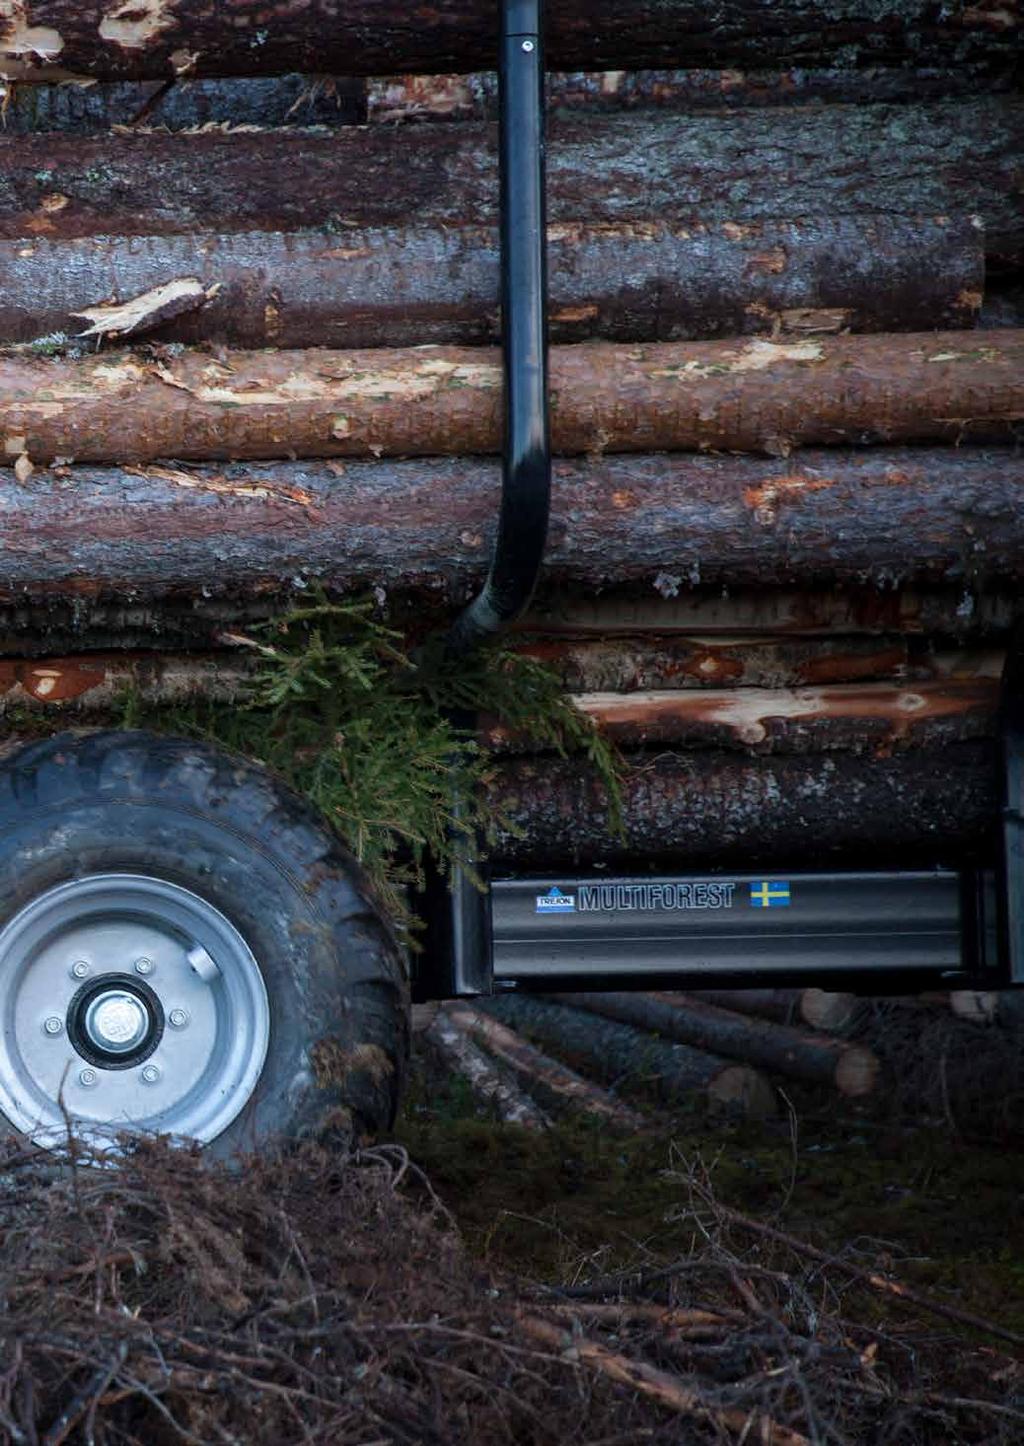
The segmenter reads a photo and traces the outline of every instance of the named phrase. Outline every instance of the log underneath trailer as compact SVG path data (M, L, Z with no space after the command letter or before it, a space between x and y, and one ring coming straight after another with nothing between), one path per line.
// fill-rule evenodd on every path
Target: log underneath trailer
M0 38L0 67L6 75L37 78L68 73L113 78L272 74L284 71L363 73L454 71L487 68L494 64L496 41L492 8L475 0L434 0L427 13L407 13L379 0L318 0L297 6L290 0L262 0L258 6L210 5L207 0L158 1L142 6L76 0L24 0L4 8ZM839 7L822 0L790 0L771 6L760 0L729 0L711 16L699 0L560 0L550 6L547 27L547 62L560 68L715 64L721 66L834 63L837 51L851 68L872 64L982 63L996 72L1015 68L1018 21L1012 4L992 13L985 7L954 4L938 12L931 0L911 0L882 9L868 0L847 0Z
M632 115L555 120L549 129L548 216L555 223L650 221L721 223L812 215L981 216L988 255L1019 255L1024 249L1024 218L1019 197L1019 158L1024 146L1024 103L1011 97L995 96L917 105L777 108L722 115ZM228 134L118 134L101 137L46 135L0 138L0 236L8 238L326 229L343 240L350 227L417 224L494 225L498 217L496 128L467 122L459 125Z
M166 340L225 342L236 346L349 347L494 343L499 333L499 270L497 230L489 227L418 227L350 230L341 238L317 232L90 238L0 241L0 342L25 342L58 332L73 337L85 331L87 311L115 298L122 302L186 278L195 280L192 308L166 320L139 302L137 333ZM796 336L841 331L920 331L973 325L985 289L982 227L966 217L846 217L711 224L638 223L554 225L548 234L549 318L552 340L669 340L782 332ZM89 330L102 336L103 317L96 315Z
M162 458L189 460L303 457L459 456L500 452L503 422L503 375L498 353L478 348L435 348L234 352L215 357L200 349L156 357L126 352L77 359L0 356L0 425L5 460L149 463ZM563 455L667 451L758 451L785 458L795 446L1012 439L1024 416L1024 332L1000 328L990 332L824 337L773 342L761 339L628 345L596 342L551 351L550 393L552 450ZM779 507L779 492L766 493L758 506L767 515Z

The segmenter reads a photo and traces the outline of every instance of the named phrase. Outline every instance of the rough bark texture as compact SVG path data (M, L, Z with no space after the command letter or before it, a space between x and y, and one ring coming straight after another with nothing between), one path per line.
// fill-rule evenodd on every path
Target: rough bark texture
M993 74L983 62L946 68L872 67L744 71L715 69L665 70L639 69L548 73L546 83L549 112L558 114L566 109L615 112L653 108L684 112L707 109L816 103L876 104L946 98L957 95L971 96L1013 86L1010 75ZM485 71L466 74L399 75L369 78L366 83L367 120L378 123L496 119L498 112L497 73Z
M383 0L318 0L298 7L290 0L259 0L227 6L192 0L7 0L0 10L0 68L7 72L44 75L58 71L107 77L144 78L191 74L255 74L297 70L370 74L483 69L493 65L496 42L493 8L476 0L435 0L426 12L404 11ZM555 67L588 68L672 65L809 65L833 62L838 49L851 67L874 63L969 63L978 56L995 69L1013 64L1020 21L1015 0L1006 0L997 8L957 3L940 9L930 0L903 0L881 8L867 0L842 0L838 5L819 0L732 0L712 14L696 0L553 0L547 15L547 61Z
M222 80L191 80L105 83L97 84L10 84L3 102L3 131L10 136L39 132L67 132L79 135L102 134L114 126L140 124L182 130L207 125L332 126L363 123L367 116L365 83L354 78L298 75Z
M235 352L216 358L198 349L155 359L139 353L116 353L71 360L22 356L0 358L0 429L5 459L49 463L59 456L85 462L149 463L160 460L261 459L285 456L426 456L495 453L501 448L503 379L500 356L487 349L437 348L399 350ZM685 450L759 451L784 458L794 446L1011 439L1024 416L1024 332L1003 329L986 333L953 333L627 345L596 342L551 351L552 449L562 455ZM765 526L776 517L782 496L777 485L751 501Z
M736 1107L743 1113L761 1117L774 1113L774 1092L766 1080L749 1066L735 1065L684 1044L670 1045L635 1028L527 995L505 995L479 1001L482 1010L562 1056L585 1065L588 1073L608 1084L626 1083L652 1088L665 1102L677 1102L695 1094L704 1096L708 1103Z
M16 240L0 241L0 341L25 342L53 333L81 334L85 310L112 299L124 301L183 278L194 278L215 295L199 309L146 329L160 340L211 340L240 346L363 347L495 342L500 331L498 237L494 227L424 227L351 230L341 238L320 232ZM654 223L554 226L548 242L551 340L664 340L754 334L806 336L839 331L910 331L973 325L981 305L985 269L982 231L967 218L840 217L688 226Z
M1000 691L998 679L918 684L906 687L885 684L850 684L804 689L739 688L701 691L667 691L626 695L610 693L576 695L577 706L623 748L664 744L741 749L769 753L798 753L841 750L876 751L908 746L934 746L996 735ZM527 741L511 739L499 725L492 725L484 735L495 748L528 747Z
M965 742L934 750L908 750L872 760L842 753L803 757L743 759L720 753L639 755L626 779L623 836L613 833L605 793L582 763L552 759L506 762L497 766L492 791L495 807L512 821L494 847L499 866L566 869L604 863L624 865L638 857L664 867L739 865L770 859L775 867L867 866L931 867L975 855L989 841L998 793L993 747Z
M775 108L716 115L625 115L556 120L550 128L548 188L551 222L626 221L736 222L779 217L884 214L895 216L979 215L985 224L987 252L1017 254L1024 248L1024 212L1020 198L1020 156L1024 148L1024 102L996 96L912 105ZM9 238L326 228L343 239L349 227L419 224L495 224L497 215L496 128L469 123L339 130L187 135L147 134L97 137L23 136L0 139L0 235Z
M607 1125L632 1131L644 1128L645 1118L601 1087L577 1074L559 1061L537 1049L519 1034L468 1003L447 1004L443 1010L461 1029L479 1042L500 1062L526 1084L532 1095L538 1093L558 1108L578 1110L600 1119Z
M240 700L253 674L246 657L233 654L205 656L126 652L43 658L0 658L0 716L10 712L61 710L97 714L115 710L127 691L137 693L148 705L174 707L200 697L225 703Z
M813 989L743 989L738 990L710 990L690 991L689 997L714 1005L788 1025L802 1021L816 1029L840 1032L852 1023L860 1009L857 995Z
M598 992L585 994L553 996L565 1003L727 1058L735 1059L797 1079L829 1085L848 1097L856 1098L871 1094L877 1080L878 1063L868 1048L772 1023L753 1019L727 1009L704 1003L687 994Z
M691 637L639 632L631 636L580 640L536 638L520 648L556 672L568 691L580 694L600 692L626 695L676 689L758 688L763 689L821 687L858 682L912 682L997 680L1001 675L1005 654L993 649L941 652L906 636L859 637L843 636L821 639Z
M488 562L499 484L496 467L454 459L402 463L288 464L209 469L39 468L23 486L11 480L0 491L0 601L17 604L121 600L135 609L180 598L229 603L221 618L289 596L315 582L339 594L372 586L459 601L478 583ZM697 587L854 585L947 584L969 605L971 594L1024 579L1024 459L1009 452L903 450L806 454L796 463L758 459L645 457L559 463L545 583L599 591L609 584L655 599Z
M529 1129L542 1129L550 1123L544 1113L506 1070L478 1046L463 1022L443 1011L436 1016L420 1037L445 1072L461 1075L467 1082L475 1098L486 1108L493 1111L503 1122Z

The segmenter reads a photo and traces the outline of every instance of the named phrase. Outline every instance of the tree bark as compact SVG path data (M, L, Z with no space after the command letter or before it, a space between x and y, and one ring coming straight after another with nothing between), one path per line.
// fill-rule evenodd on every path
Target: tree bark
M531 1093L539 1090L542 1096L562 1109L581 1111L617 1128L635 1131L644 1128L645 1118L602 1088L536 1048L515 1031L508 1028L476 1007L463 1003L444 1005L444 1012L462 1030L477 1041L506 1068L524 1082Z
M480 1008L506 1025L539 1041L547 1049L585 1064L587 1071L608 1084L627 1082L652 1088L665 1102L675 1102L696 1094L704 1097L709 1105L730 1108L757 1118L775 1113L775 1093L763 1076L749 1066L733 1064L683 1044L670 1045L631 1026L586 1014L579 1010L526 995L501 995L480 1001Z
M847 1097L860 1098L873 1092L877 1080L878 1063L868 1048L757 1019L700 1001L690 994L597 992L586 994L553 996L561 1002L712 1053L805 1081L829 1085Z
M236 654L206 655L162 655L155 653L111 652L47 658L0 657L0 716L10 713L60 711L101 715L115 711L127 691L137 693L148 706L178 707L198 698L227 703L241 700L253 675L247 658Z
M1019 191L1019 158L1024 148L1024 103L1006 95L915 105L771 108L726 114L600 116L554 120L549 133L548 212L551 223L651 221L716 224L804 216L981 216L988 255L1024 253L1024 220ZM468 123L339 130L333 134L274 130L253 134L145 134L96 137L18 136L0 140L0 236L8 238L326 229L343 240L349 228L417 224L496 225L498 198L495 127Z
M928 868L975 858L988 847L998 794L994 747L980 743L964 743L933 750L917 749L871 759L847 754L745 759L723 753L626 755L622 834L615 833L605 792L588 768L578 761L545 758L497 763L490 789L495 815L504 819L493 849L495 867L590 870L595 864L627 866L638 858L676 873L688 867L749 866L756 860L785 860L788 868Z
M84 462L148 463L160 460L261 459L285 456L427 456L496 453L501 448L503 378L499 354L486 349L439 348L410 350L235 352L216 359L200 349L154 359L127 351L72 360L21 356L0 358L0 425L8 464L25 454L36 464L62 457ZM1012 439L1024 413L1024 332L1001 330L987 333L950 333L637 345L594 342L551 352L552 449L562 455L665 451L757 451L784 458L797 446ZM815 487L807 478L751 489L749 501L762 526L772 526L791 489Z
M209 125L306 126L362 125L367 120L366 83L347 76L283 75L253 78L159 81L127 81L86 85L66 84L9 84L3 110L3 130L6 135L25 135L37 132L64 132L81 136L106 133L114 126L143 125L177 131Z
M981 61L974 64L921 68L882 66L854 69L838 65L814 69L765 70L707 69L672 70L628 69L547 73L546 89L549 114L562 114L567 108L592 113L658 109L687 113L699 110L822 103L867 105L912 102L1013 90L1013 79ZM498 85L494 70L472 73L378 76L366 80L367 119L371 123L392 124L406 122L497 119Z
M141 6L130 0L27 0L5 10L6 24L0 32L0 68L11 75L47 76L57 71L102 77L143 78L189 75L272 74L290 70L370 74L486 69L493 66L497 41L492 7L467 0L434 0L428 13L411 15L379 0L320 0L299 7L287 0L261 0L258 5L211 6L204 0L160 0ZM819 0L788 0L780 5L760 0L731 0L714 18L695 0L557 0L547 14L547 61L557 68L617 68L685 64L731 66L778 64L803 67L832 62L840 49L846 65L970 63L977 59L997 70L1013 66L1016 16L997 24L985 9L955 4L940 13L926 0L907 0L882 12L867 0L845 0L839 8Z
M129 605L141 619L147 607L191 600L221 621L267 611L314 583L335 595L376 588L450 604L464 599L486 570L499 490L498 470L479 461L453 459L395 463L288 464L206 469L54 468L0 489L0 600L16 608L74 602L83 619L89 606ZM703 588L948 585L968 613L971 590L1011 589L1024 578L1024 460L1011 452L897 450L855 454L806 453L798 463L758 459L646 457L560 463L556 468L555 500L544 577L547 586L590 591L633 590L643 601ZM11 612L11 625L30 632L40 624L30 611Z
M474 1096L481 1105L494 1111L503 1122L534 1130L543 1129L551 1123L530 1096L523 1092L506 1070L487 1055L474 1040L465 1026L446 1012L440 1012L419 1038L447 1072L459 1074L466 1080Z
M0 342L27 342L55 332L73 337L85 330L85 312L114 298L121 303L183 278L195 279L211 297L201 308L146 327L146 335L165 341L212 341L250 347L362 347L494 343L500 334L498 232L490 227L352 229L342 237L306 232L0 241ZM843 331L909 331L969 326L976 320L985 286L983 233L967 218L838 217L681 227L662 223L553 226L548 241L551 340L576 342L596 337L645 341L762 334L804 337Z
M691 990L688 997L713 1005L787 1025L802 1021L815 1029L830 1032L840 1032L852 1023L860 1009L857 995L813 989L743 989L739 990Z

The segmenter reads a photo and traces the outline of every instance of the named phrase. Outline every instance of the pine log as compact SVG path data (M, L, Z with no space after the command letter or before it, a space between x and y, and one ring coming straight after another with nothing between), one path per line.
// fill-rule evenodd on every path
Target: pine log
M553 1106L579 1111L601 1119L613 1127L634 1131L644 1128L644 1117L607 1091L536 1048L516 1032L470 1004L456 1003L444 1005L444 1011L460 1029L474 1039L522 1082L532 1095L539 1091Z
M496 42L494 8L475 0L435 0L428 12L411 15L379 0L315 0L297 7L291 0L262 0L258 6L212 5L202 0L38 0L18 0L3 7L0 35L0 70L11 75L41 77L70 73L107 78L160 78L177 75L248 75L300 71L372 74L486 69L494 64ZM547 15L547 63L560 68L782 64L802 67L834 62L837 50L851 68L873 64L985 63L995 70L1012 68L1019 28L1015 9L1005 7L997 13L957 3L937 12L929 0L910 0L882 11L868 0L848 0L839 8L819 0L791 0L769 6L756 0L732 0L712 18L698 0L553 0Z
M697 692L667 691L627 695L607 693L577 695L574 702L605 734L625 749L666 743L697 747L739 748L764 752L812 752L846 748L874 752L912 745L931 746L997 735L1000 686L997 679L919 683L910 687L888 684L846 684L810 689L733 688ZM496 725L486 733L491 746L509 746L508 732Z
M667 690L695 689L827 687L847 683L930 683L940 680L968 681L999 680L1006 654L1000 649L979 647L937 651L906 635L853 636L840 634L824 638L774 636L722 637L638 631L622 636L611 626L608 635L594 639L538 636L517 646L517 651L537 659L557 674L567 690L577 694L598 693L634 694Z
M652 1089L665 1103L675 1103L698 1094L711 1106L726 1107L757 1118L775 1113L775 1097L771 1085L751 1066L733 1064L683 1044L668 1044L633 1027L583 1013L578 1009L517 993L480 1000L480 1007L504 1024L539 1041L544 1048L585 1064L587 1071L609 1085L625 1081Z
M159 340L212 341L252 347L360 347L494 343L499 335L499 266L497 230L489 227L351 229L341 239L318 232L21 240L0 242L0 342L27 342L48 334L82 334L88 314L97 335L103 331L102 305L113 300L121 304L185 278L193 280L209 298L200 308L165 321L155 314L144 329ZM804 337L841 331L912 331L974 324L985 284L982 230L967 218L842 217L688 226L654 223L553 226L548 251L551 340L661 340L762 334Z
M1019 158L1024 148L1024 103L1007 95L915 105L776 108L704 115L639 114L554 120L549 130L548 215L552 223L648 221L717 223L811 216L981 216L988 255L1024 253L1024 215L1019 192ZM8 238L326 229L342 239L349 227L443 224L496 225L498 204L495 127L468 123L396 127L224 134L118 134L101 137L21 136L0 139L0 236Z
M6 462L51 463L57 456L84 462L150 463L160 460L259 459L287 456L431 456L500 452L503 390L500 356L489 349L437 347L402 350L235 352L216 358L199 349L158 357L122 352L80 358L0 357L0 425ZM761 340L618 345L599 342L554 349L551 356L552 446L561 455L690 450L757 451L780 457L801 446L1010 439L1024 415L1024 332L1001 330L985 333L950 333L818 338L787 342ZM792 483L751 490L750 504L763 527L773 527Z
M77 135L103 134L113 127L140 124L177 131L210 125L305 126L337 126L364 123L367 118L365 82L352 78L292 74L253 78L190 80L103 83L7 84L2 98L3 130L6 135L24 135L36 132L65 132ZM899 99L884 92L878 99Z
M690 991L688 997L713 1005L787 1025L802 1021L821 1031L839 1033L851 1025L859 1010L859 1000L852 994L812 989L779 989L701 990Z
M473 1094L482 1105L495 1111L503 1122L533 1130L544 1129L550 1122L533 1100L519 1088L511 1076L484 1053L460 1024L445 1012L440 1012L419 1037L423 1045L432 1052L444 1068L465 1078Z
M845 1096L857 1099L872 1093L878 1077L878 1062L868 1048L747 1016L699 1000L688 994L663 993L594 992L585 994L552 996L561 1002L706 1051L804 1081L832 1086Z
M453 460L421 462L238 466L218 470L54 468L0 488L0 600L17 608L75 602L84 618L91 599L102 608L118 602L135 609L196 598L222 618L269 607L315 583L336 594L375 587L457 603L479 582L487 562L499 488L497 469L478 461ZM599 591L611 584L652 597L696 587L881 585L946 583L965 597L1024 579L1024 459L1009 452L948 449L804 455L798 463L752 459L655 457L563 463L556 468L555 502L545 572L546 584ZM11 612L27 631L39 628L39 614Z
M1014 87L1011 75L995 73L983 62L944 68L920 68L881 66L853 69L839 65L828 68L776 70L697 69L679 70L626 69L565 72L549 71L545 82L549 111L584 110L588 112L663 109L685 113L703 109L810 104L886 104L948 98L957 95L972 97ZM464 73L377 76L366 80L367 121L377 123L496 119L498 112L498 85L495 71Z
M1005 990L1001 991L952 991L949 996L949 1004L956 1017L977 1023L994 1024L1009 1030L1024 1030L1024 990Z
M488 790L496 814L505 819L493 846L494 867L588 871L600 863L625 867L641 856L652 866L680 873L688 868L782 866L792 869L924 867L974 860L987 849L998 793L993 748L980 743L964 743L933 750L906 750L887 757L869 759L848 753L746 759L722 753L626 755L622 833L615 833L604 789L582 762L549 758L500 761Z
M137 694L147 706L176 707L199 698L224 703L241 701L254 675L247 657L235 654L193 655L123 652L37 658L0 658L0 715L56 710L100 714L115 712L127 693Z

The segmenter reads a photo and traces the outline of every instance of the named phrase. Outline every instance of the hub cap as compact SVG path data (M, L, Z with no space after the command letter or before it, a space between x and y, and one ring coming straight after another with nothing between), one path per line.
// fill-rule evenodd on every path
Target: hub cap
M110 1138L125 1130L172 1134L206 1143L224 1131L250 1098L262 1070L269 1041L269 1008L262 974L246 942L228 919L207 901L175 884L144 875L92 875L49 890L17 913L0 932L0 1109L16 1127L46 1146L58 1143L66 1134L65 1109L80 1133Z

